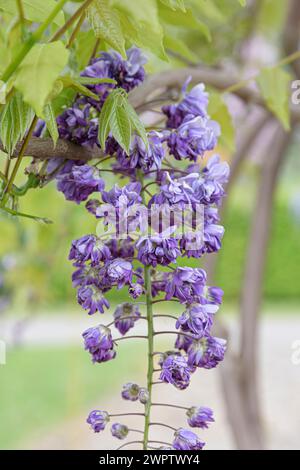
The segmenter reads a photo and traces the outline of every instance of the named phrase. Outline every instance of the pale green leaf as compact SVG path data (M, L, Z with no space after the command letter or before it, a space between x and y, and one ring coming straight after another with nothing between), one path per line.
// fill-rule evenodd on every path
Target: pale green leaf
M126 57L125 42L119 18L117 13L111 6L109 0L94 0L87 10L87 17L93 29L96 36L106 42L113 48L119 52L124 57Z
M184 12L186 11L184 0L159 0L168 7L174 10L178 9Z
M149 145L146 131L143 125L136 112L132 106L128 101L128 100L124 98L122 102L126 113L127 114L131 124L131 129L136 131L136 133L140 136L147 147Z
M25 19L30 21L39 23L45 21L55 7L57 3L55 0L22 0L23 7ZM1 10L14 16L18 16L18 8L16 0L0 0L0 10ZM53 21L57 26L61 27L65 23L64 13L61 11L55 18Z
M20 93L16 92L2 110L0 117L0 139L6 152L10 155L12 155L16 145L24 136L26 131L31 123L34 115L32 108L28 104L24 102Z
M51 104L50 103L45 105L43 114L47 129L53 141L54 147L56 146L57 141L59 137L59 133L58 131L57 124L53 108Z
M115 96L112 92L107 98L105 101L100 113L98 123L99 123L98 128L98 138L100 145L103 150L105 149L105 143L110 131L110 120L111 116L114 112L116 104Z
M234 127L232 122L232 118L228 110L227 106L224 102L220 94L212 92L214 93L210 93L209 105L208 106L208 111L211 118L212 119L218 122L221 128L220 144L226 147L229 151L233 152L235 149L235 134Z
M111 114L110 120L110 124L111 130L113 136L122 148L129 154L130 149L131 135L131 124L130 119L125 109L121 106L116 106L115 112Z
M70 76L64 76L59 79L62 81L64 89L65 88L72 88L77 92L83 95L88 96L98 101L99 100L99 96L98 95L94 93L86 87L78 80Z
M39 117L42 117L43 108L56 80L68 61L69 53L61 41L45 44L35 44L20 65L17 71L15 83L15 87L23 94L24 100L32 106Z
M289 100L290 94L289 85L292 79L290 75L287 72L280 68L264 68L260 73L257 79L257 82L264 99L269 109L280 121L285 129L289 131L290 125L290 119Z
M186 46L185 42L174 36L173 35L165 34L164 38L164 42L165 48L179 54L192 62L196 63L198 59L196 55Z
M186 29L191 29L196 30L203 34L204 37L209 41L211 41L211 34L209 29L207 25L201 21L196 17L191 9L187 9L185 13L178 11L174 11L169 9L162 5L159 9L159 13L162 20L166 23L174 26L188 28Z
M97 78L81 76L76 80L80 83L84 85L91 85L104 83L113 84L117 84L116 80L109 78L106 77L102 78Z

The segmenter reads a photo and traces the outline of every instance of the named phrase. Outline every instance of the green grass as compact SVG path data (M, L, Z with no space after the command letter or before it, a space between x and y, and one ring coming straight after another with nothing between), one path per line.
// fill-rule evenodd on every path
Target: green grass
M20 447L22 442L41 430L47 432L52 426L56 425L79 413L89 413L91 404L103 406L112 389L116 392L124 382L135 379L140 374L144 367L143 360L137 360L137 357L145 358L140 343L129 347L124 343L119 346L121 352L115 360L105 364L92 364L88 353L80 348L72 347L35 347L25 348L9 351L7 355L7 364L0 366L1 394L0 407L0 449L11 449Z

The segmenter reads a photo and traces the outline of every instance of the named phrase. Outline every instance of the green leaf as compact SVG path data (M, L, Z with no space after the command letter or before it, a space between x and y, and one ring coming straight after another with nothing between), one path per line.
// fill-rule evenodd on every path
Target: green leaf
M238 0L241 6L245 7L246 5L246 0Z
M16 92L2 110L0 118L0 138L4 148L9 155L12 155L17 143L24 137L25 133L32 121L34 113L31 107L24 102L20 93Z
M99 96L91 91L76 79L70 76L64 76L59 79L62 81L63 85L64 88L68 88L70 87L72 88L79 93L93 98L98 101L99 100Z
M84 85L89 85L105 83L112 84L117 84L116 80L109 78L97 78L81 76L79 77L78 77L77 81Z
M144 126L138 116L136 112L132 106L128 101L128 100L124 98L123 100L123 104L125 111L129 118L131 123L131 128L136 131L139 136L140 136L147 147L149 145L146 131Z
M186 11L185 4L184 5L184 0L159 0L165 5L173 10L179 9L180 10L184 12Z
M98 128L98 138L100 145L103 150L105 149L105 143L110 131L110 119L115 109L116 103L115 96L116 95L112 92L107 98L105 101L100 113L98 123L99 123Z
M130 0L113 0L113 4L116 6L122 26L123 34L128 41L143 49L147 49L164 61L168 61L168 58L165 52L163 44L163 30L159 18L157 4L155 0L147 0L147 2L133 2Z
M51 91L56 80L68 61L69 53L61 41L45 44L35 44L20 65L17 71L15 83L15 87L22 93L25 101L31 105L39 117L43 117L43 109L48 96Z
M117 12L111 7L109 0L94 0L87 10L87 17L94 31L96 37L102 39L121 54L126 59L125 41Z
M164 42L165 48L175 52L181 55L191 61L195 63L196 63L198 59L196 55L186 46L185 42L177 38L172 35L165 34L164 38Z
M111 130L113 136L117 141L121 147L125 149L125 150L128 155L130 150L131 134L131 123L128 115L124 108L120 106L116 106L115 112L111 114L110 122Z
M187 9L185 13L178 11L173 11L169 9L162 5L159 9L160 16L163 21L168 24L179 27L196 30L202 33L205 38L209 41L211 41L211 34L209 29L207 25L201 21L196 17L191 9Z
M232 118L228 110L227 106L224 102L220 94L215 92L211 92L209 101L208 110L209 114L211 118L219 123L221 130L220 144L224 146L232 153L235 149L235 133L232 121Z
M289 130L290 128L290 121L289 98L290 94L289 85L292 78L287 72L280 68L264 68L261 72L257 79L257 82L264 99L269 109L279 120L283 124L284 129Z
M23 9L25 19L30 21L39 23L44 21L49 15L55 7L57 3L55 0L22 0ZM1 10L14 16L18 16L18 8L16 0L0 0L0 10ZM65 23L64 13L61 11L55 18L53 21L57 26L61 27Z
M46 125L55 147L59 136L56 119L52 105L50 103L45 105L43 114Z

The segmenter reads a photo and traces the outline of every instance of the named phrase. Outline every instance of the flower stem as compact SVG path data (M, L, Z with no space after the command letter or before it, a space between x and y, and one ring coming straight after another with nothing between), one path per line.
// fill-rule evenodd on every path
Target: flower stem
M152 403L153 406L157 406L170 407L179 409L188 410L188 407L186 407L178 405L163 403Z
M176 428L173 427L164 423L156 422L152 422L151 421L150 426L158 426L165 427L174 431L176 431Z
M149 266L144 267L145 284L146 300L147 310L148 332L148 362L147 383L147 387L149 395L149 399L145 407L145 421L144 432L143 449L146 450L148 445L148 441L150 420L151 404L152 390L153 364L153 336L154 338L153 323L152 298L151 291L151 281L150 270Z

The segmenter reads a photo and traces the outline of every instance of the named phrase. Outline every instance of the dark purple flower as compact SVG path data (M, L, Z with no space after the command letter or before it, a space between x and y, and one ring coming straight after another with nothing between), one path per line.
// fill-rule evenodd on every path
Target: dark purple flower
M82 335L84 339L85 349L88 350L92 357L93 362L105 362L109 360L114 358L116 354L113 348L113 342L111 333L110 329L102 325L96 327L92 327L84 331Z
M144 290L143 286L139 283L132 283L129 288L128 291L129 294L132 299L136 299L142 295L144 291Z
M108 262L105 267L105 281L110 285L117 285L118 289L122 288L126 284L130 283L132 279L133 274L133 270L131 262L124 260L120 258L117 258Z
M109 422L109 415L106 411L98 410L94 410L92 411L91 411L87 419L87 423L90 424L95 433L97 433L105 429L106 424Z
M141 137L135 136L132 142L129 155L127 155L125 151L120 148L117 154L117 159L121 170L128 169L126 170L141 169L145 173L154 170L159 170L165 153L162 143L162 135L157 132L153 131L148 133L148 137L149 147L147 148Z
M113 436L121 440L125 439L127 436L129 432L129 430L127 426L119 423L113 423L112 427L111 428L111 432Z
M147 236L140 238L136 245L138 249L138 259L145 265L151 265L154 267L156 267L158 263L165 266L171 263L176 262L176 258L180 255L180 251L178 247L178 240L175 238L165 238L164 232L156 235L147 237Z
M189 408L187 411L188 422L189 426L193 427L197 427L203 429L208 428L210 423L214 422L213 414L213 410L211 408L205 407L194 407L196 406Z
M172 444L175 449L187 451L188 450L202 450L205 444L204 442L200 440L196 434L191 431L188 430L183 428L179 428L175 433L174 436L174 440Z
M178 319L176 323L176 329L182 328L182 331L189 331L195 334L199 337L206 335L210 332L213 322L213 315L218 311L218 306L213 304L191 304L186 310Z
M199 116L202 117L207 117L208 94L205 90L204 84L200 83L192 88L188 93L185 93L184 98L177 104L168 105L161 108L164 113L168 118L167 123L167 127L172 128L177 128L182 122L184 118L188 115L195 117Z
M106 261L111 258L111 254L109 248L99 239L93 235L87 235L73 241L69 255L69 260L75 260L75 263L80 265L83 262L90 260L93 265L98 265L102 261Z
M57 124L60 138L70 141L82 146L93 147L98 144L98 124L96 116L93 117L92 107L88 104L81 105L79 101L76 101L73 106L65 110L62 114L57 117Z
M99 275L99 272L97 268L90 265L84 264L80 265L78 265L78 269L75 270L72 275L72 281L73 287L77 287L90 285L93 284L97 284L98 279Z
M78 204L86 199L94 192L101 192L104 188L104 182L102 178L100 178L98 169L86 164L78 166L74 164L69 171L62 172L57 175L57 186L58 190L63 192L67 200L73 201Z
M216 367L224 358L224 356L226 349L226 340L215 337L210 336L199 339L193 340L187 350L188 356L188 365L193 366L209 369Z
M117 307L114 313L114 317L115 321L114 324L116 328L117 328L121 335L125 335L131 328L133 328L135 323L139 318L141 316L138 305L126 302L117 306Z
M109 308L110 306L109 302L103 295L102 290L95 285L86 285L78 288L77 298L78 302L85 310L89 310L88 314L91 315L98 311L101 313L104 313L104 307Z
M186 389L188 387L190 380L190 376L191 370L187 363L186 359L180 355L169 355L162 364L162 370L160 375L160 379L165 382L170 383L180 390Z
M139 393L140 389L139 385L138 385L134 383L125 383L127 384L123 385L123 389L121 393L122 398L126 400L135 401L137 401L139 397Z
M187 116L177 130L173 130L168 134L166 133L168 145L170 152L177 160L188 159L195 161L197 160L199 156L203 156L206 151L213 150L217 143L217 139L220 134L220 126L214 121L206 119L207 118Z
M206 274L204 270L199 268L179 267L172 273L170 281L166 284L166 299L170 299L173 297L177 298L181 303L191 303L199 301L203 293L204 288L206 280Z

